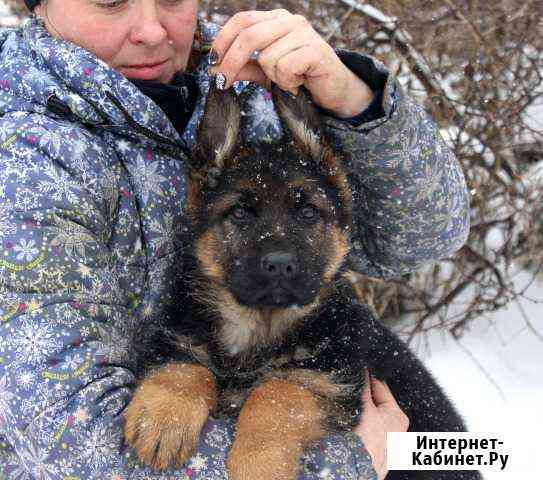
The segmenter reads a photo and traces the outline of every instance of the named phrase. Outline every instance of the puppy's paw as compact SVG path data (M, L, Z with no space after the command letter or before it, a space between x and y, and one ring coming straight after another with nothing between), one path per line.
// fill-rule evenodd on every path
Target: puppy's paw
M324 430L322 426L325 414L320 401L311 390L299 384L276 378L272 378L253 390L244 405L238 418L236 438L228 458L227 464L230 480L295 480L298 475L300 457L307 446L323 436Z
M288 442L262 444L258 445L240 439L235 441L227 461L228 475L230 480L297 480L299 469L299 461L301 453L301 445L296 443Z
M214 377L206 368L198 365L171 363L162 368L144 380L138 388L125 412L125 439L136 451L142 462L156 469L163 470L173 466L182 466L195 451L198 445L201 430L207 419L210 411L216 406L217 395Z

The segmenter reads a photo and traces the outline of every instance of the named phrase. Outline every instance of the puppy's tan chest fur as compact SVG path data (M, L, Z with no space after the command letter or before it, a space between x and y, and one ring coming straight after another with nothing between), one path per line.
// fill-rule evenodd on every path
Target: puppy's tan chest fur
M301 307L296 306L288 308L276 309L256 309L244 307L234 300L230 292L224 291L219 293L223 297L219 305L221 319L218 334L219 343L229 355L235 356L245 352L256 346L267 346L273 344L280 338L284 337L289 330L295 328L302 319L309 315L317 306L319 302L318 298L311 304Z

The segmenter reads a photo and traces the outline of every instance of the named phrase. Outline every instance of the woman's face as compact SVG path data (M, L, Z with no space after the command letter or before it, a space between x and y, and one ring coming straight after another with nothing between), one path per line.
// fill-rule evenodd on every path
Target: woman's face
M45 4L37 6L36 12L44 19L49 31L86 49L129 78L158 81L169 84L176 72L185 69L190 55L197 21L198 0L48 0Z

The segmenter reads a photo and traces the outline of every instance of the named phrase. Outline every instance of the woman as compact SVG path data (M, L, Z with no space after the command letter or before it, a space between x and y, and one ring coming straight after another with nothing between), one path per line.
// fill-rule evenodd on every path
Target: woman
M434 123L404 95L384 67L369 57L331 49L303 18L282 11L241 13L233 17L214 39L211 25L197 29L197 0L26 0L35 15L22 28L0 33L0 312L0 416L0 470L8 478L192 478L225 478L224 460L232 439L233 425L210 421L202 434L200 449L186 467L166 475L143 468L122 442L122 411L130 400L134 382L128 337L138 323L171 318L176 312L175 281L183 273L180 259L185 180L184 157L192 146L210 78L225 89L240 79L267 85L272 81L295 94L300 85L307 87L325 116L329 137L349 163L359 213L352 263L362 273L384 277L406 273L457 250L464 242L468 231L468 195L459 165L444 144ZM407 428L406 421L384 384L372 382L373 396L366 391L366 414L355 435L323 439L322 446L309 454L303 468L302 478L362 478L385 478L383 433ZM246 109L248 139L275 141L281 133L266 90L253 88ZM210 42L213 48L208 56L201 55ZM360 444L361 436L372 458Z

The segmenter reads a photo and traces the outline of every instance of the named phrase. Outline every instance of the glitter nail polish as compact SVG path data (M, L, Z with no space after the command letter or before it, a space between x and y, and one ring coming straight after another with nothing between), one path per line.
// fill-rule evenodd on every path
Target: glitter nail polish
M222 73L218 73L216 77L216 86L218 90L224 90L226 86L226 76Z
M209 55L209 64L212 65L217 65L219 62L219 56L217 52L213 49L211 49Z

